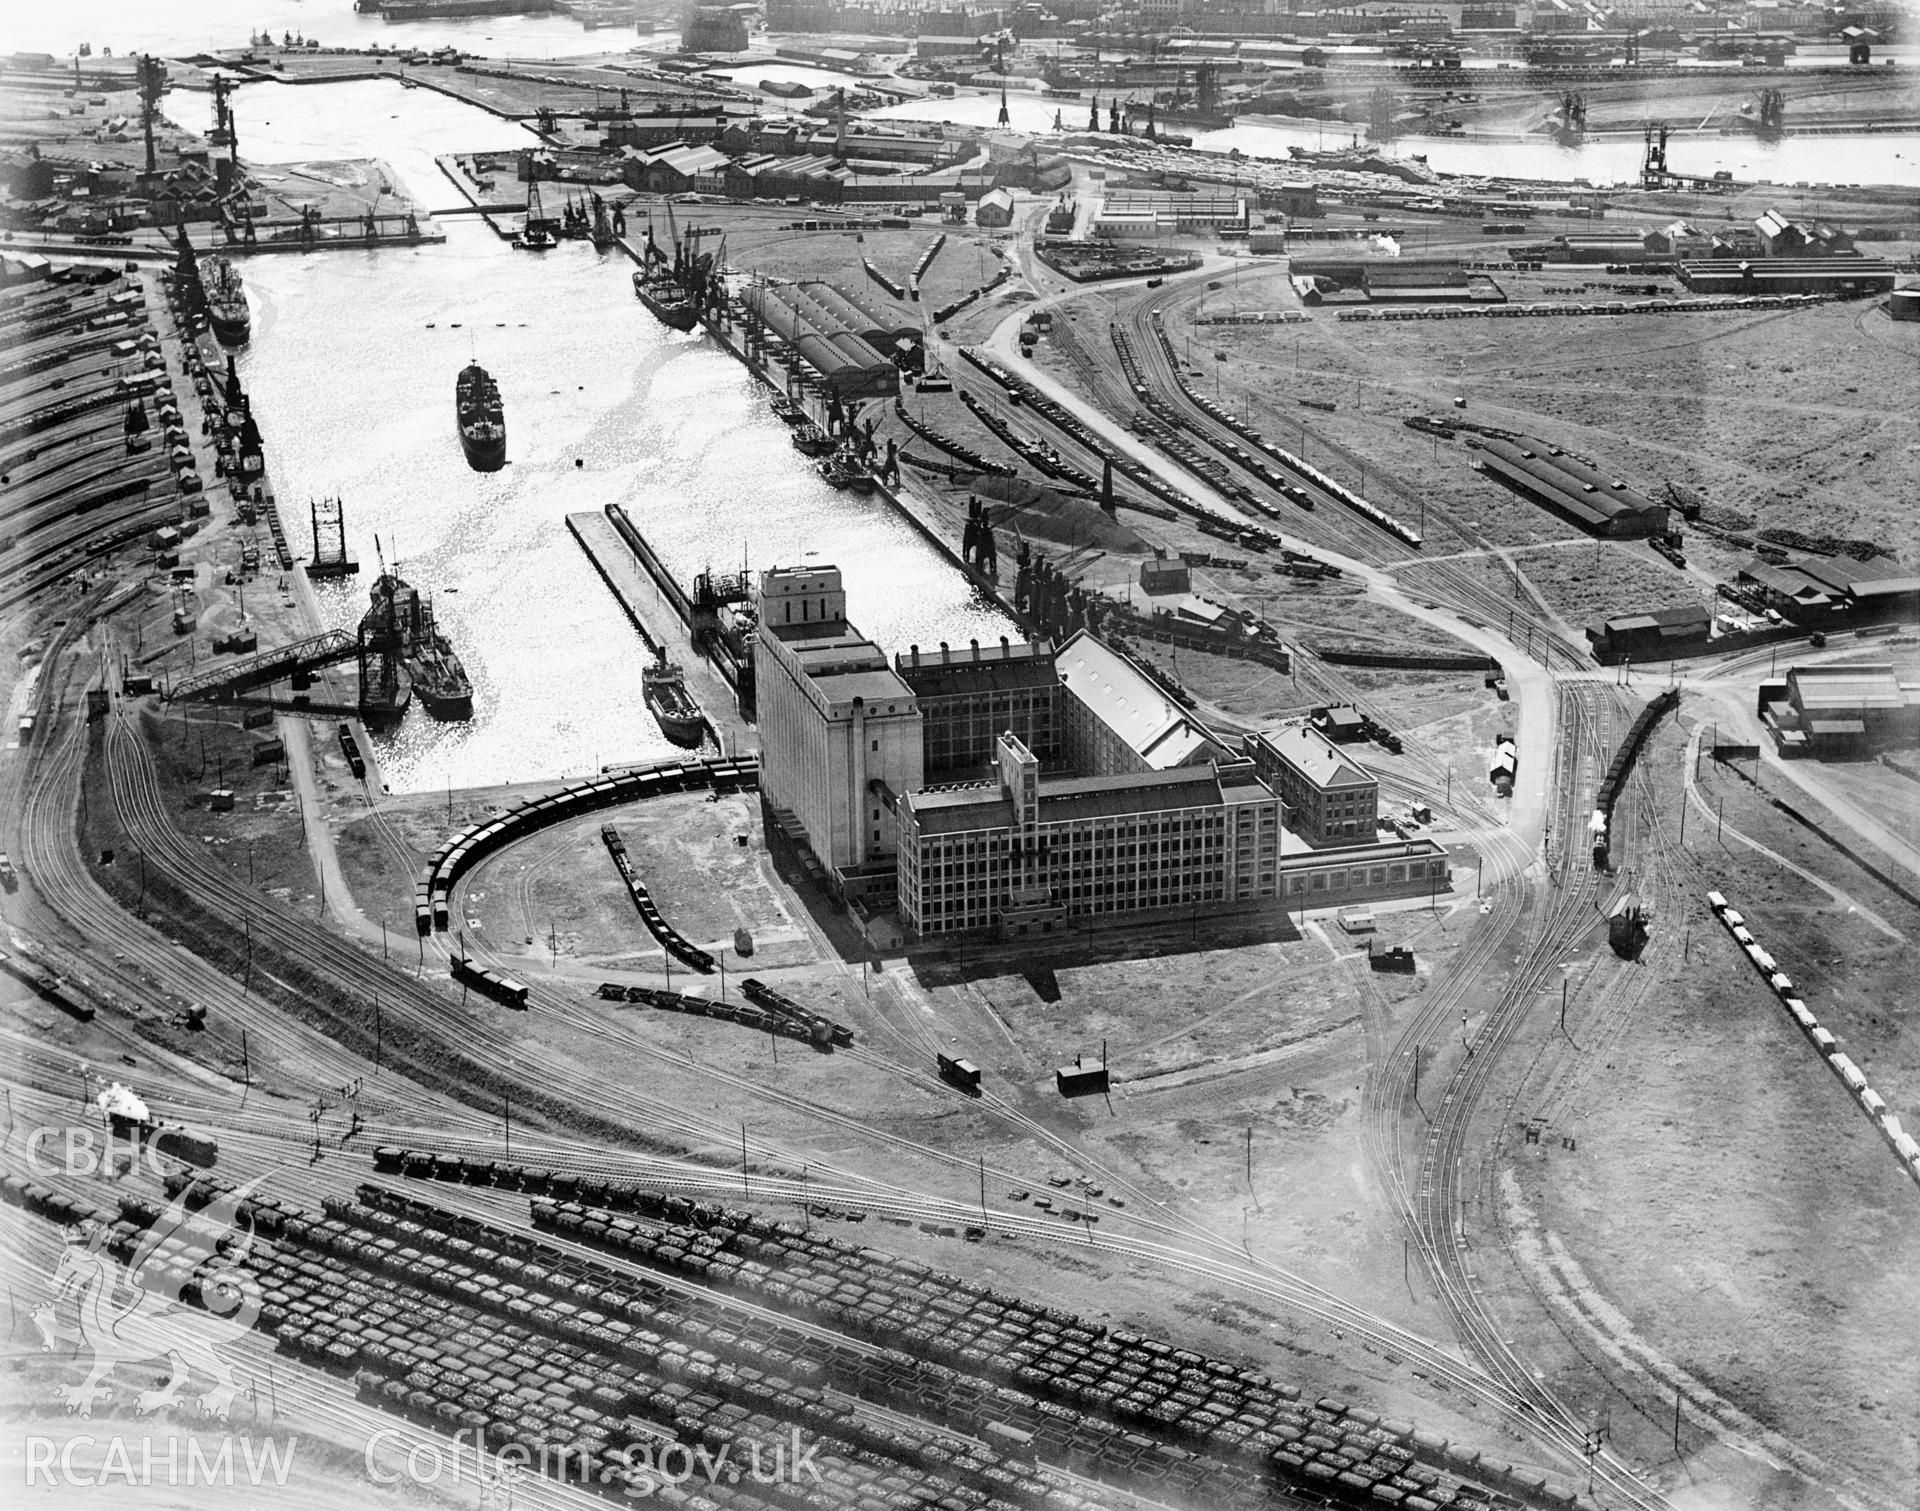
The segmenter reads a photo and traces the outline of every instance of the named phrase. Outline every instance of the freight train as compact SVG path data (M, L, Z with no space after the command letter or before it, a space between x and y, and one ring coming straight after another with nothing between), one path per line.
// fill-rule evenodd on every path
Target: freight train
M1832 1070L1838 1076L1914 1181L1920 1184L1920 1143L1902 1127L1898 1115L1887 1109L1884 1099L1870 1086L1858 1066L1840 1050L1837 1039L1820 1024L1792 982L1754 938L1744 918L1717 889L1705 895L1711 911Z
M1611 824L1615 806L1641 748L1657 720L1677 705L1680 696L1677 688L1667 688L1654 697L1638 715L1614 757L1596 795L1595 804L1589 827L1592 846L1592 864L1595 870L1606 870L1610 867Z
M500 815L450 838L433 852L416 885L416 930L421 935L448 928L450 892L463 873L500 846L522 839L539 829L597 809L708 786L718 795L757 786L757 758L750 757L713 759L626 771L571 786L548 796L523 800Z
M666 951L694 971L709 975L715 968L715 960L711 954L686 940L666 922L634 868L618 832L612 824L602 826L602 838L645 925Z
M1416 550L1423 546L1422 533L1289 452L1267 440L1263 433L1216 401L1199 392L1182 376L1177 380L1185 396L1217 422L1238 433L1290 471L1302 476L1355 512ZM1181 372L1176 352L1160 320L1159 312L1154 312L1155 332L1176 375ZM1261 474L1278 485L1280 479L1269 470L1260 467ZM1299 503L1306 495L1294 498L1294 490L1287 489L1288 497ZM1239 453L1250 466L1256 465Z
M903 1467L924 1463L989 1493L998 1506L1084 1511L1111 1498L1092 1485L1093 1500L1017 1476L1031 1459L1162 1502L1249 1510L1274 1503L1468 1510L1577 1504L1572 1487L1331 1396L1317 1397L1252 1369L1050 1307L876 1248L721 1204L596 1176L384 1145L373 1156L382 1175L515 1192L530 1200L535 1236L510 1239L527 1318L536 1320L561 1275L576 1309L586 1297L612 1330L661 1363L635 1368L606 1402L613 1415L649 1417L692 1441L717 1417L742 1433L740 1410L774 1402L824 1433L851 1433ZM476 1220L387 1186L361 1186L357 1204L328 1198L326 1229L347 1228L334 1241L383 1251L367 1230L454 1265L412 1259L428 1289L450 1296L495 1284L498 1235ZM896 1412L879 1428L830 1411L823 1388ZM622 1279L578 1253L582 1246L616 1253L629 1272ZM388 1397L425 1420L434 1397L389 1390ZM361 1366L371 1374L401 1372L363 1342ZM875 1500L902 1511L931 1502L905 1491ZM600 1338L563 1306L556 1327ZM286 1210L268 1199L258 1217L270 1233ZM652 1277L631 1274L632 1266L674 1277L672 1300ZM953 1433L983 1440L981 1451L956 1445ZM444 1390L439 1370L416 1377Z
M748 978L741 983L741 990L751 1003L765 1011L805 1027L812 1043L822 1050L852 1045L853 1039L851 1029L800 1006L755 978Z
M464 985L511 1007L524 1010L528 1007L529 988L515 979L481 965L474 959L463 954L456 954L450 957L450 975Z

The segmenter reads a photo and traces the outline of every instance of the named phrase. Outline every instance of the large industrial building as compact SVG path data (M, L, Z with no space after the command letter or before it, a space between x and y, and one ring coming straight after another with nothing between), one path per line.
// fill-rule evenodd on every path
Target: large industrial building
M1481 439L1476 457L1483 471L1591 533L1612 538L1659 537L1668 533L1668 513L1665 505L1657 504L1621 479L1613 479L1544 442L1520 445L1494 436Z
M1279 841L1278 801L1245 762L1106 776L1039 778L1038 763L1015 736L1003 734L997 743L1001 764L996 781L930 789L911 795L902 807L899 894L901 921L919 936L992 929L1014 937L1055 932L1079 916L1227 906L1275 896Z
M1128 658L1082 630L1056 649L1045 643L911 650L891 663L849 624L838 568L770 569L759 579L756 672L760 700L761 788L770 828L783 834L837 897L856 905L865 926L892 905L903 937L1049 935L1079 920L1272 906L1311 907L1448 890L1446 850L1425 840L1375 844L1373 780L1342 755L1340 774L1322 770L1302 751L1297 766L1323 795L1289 806L1262 775L1256 758L1235 753ZM1274 732L1273 747L1291 749L1291 733Z
M1790 668L1784 681L1762 684L1759 701L1763 722L1782 754L1842 755L1885 744L1913 744L1920 740L1920 683L1900 681L1889 663Z
M1736 260L1725 258L1677 263L1678 280L1695 294L1763 295L1802 294L1849 296L1888 292L1894 288L1896 270L1893 263L1884 259L1855 256L1825 256L1817 257L1768 257Z
M846 621L846 599L837 567L778 568L762 574L758 594L759 623L755 643L757 718L764 750L760 786L773 815L793 818L812 852L842 883L870 881L876 859L886 859L878 869L889 874L895 845L892 795L911 790L923 781L922 724L914 695L877 647L859 635Z

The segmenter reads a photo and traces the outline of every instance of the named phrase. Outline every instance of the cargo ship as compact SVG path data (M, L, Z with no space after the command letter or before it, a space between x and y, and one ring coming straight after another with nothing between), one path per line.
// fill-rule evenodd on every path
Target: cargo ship
M663 647L657 661L643 671L643 695L648 706L668 739L687 748L697 747L705 736L705 718L686 688L682 668L668 660Z
M434 718L451 722L469 719L473 712L471 683L458 656L447 637L438 630L431 605L395 571L383 571L372 587L370 608L363 617L361 627L369 644L399 657L422 707Z
M210 325L218 341L227 346L244 346L250 338L250 312L240 274L225 256L213 255L203 260L201 271Z
M642 256L642 267L633 274L634 293L653 314L672 329L691 332L707 304L718 302L721 252L705 253L695 250L693 233L682 239L670 203L666 208L671 257L656 244L650 224Z
M681 331L691 331L698 320L698 308L668 275L637 270L632 275L635 294L654 316L670 328Z
M499 470L505 463L505 431L503 409L497 385L486 370L476 364L470 364L459 373L456 383L456 411L458 428L467 462L475 471L488 472Z

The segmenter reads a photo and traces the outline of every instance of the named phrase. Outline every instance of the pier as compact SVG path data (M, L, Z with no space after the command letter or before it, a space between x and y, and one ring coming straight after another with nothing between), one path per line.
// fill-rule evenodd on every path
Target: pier
M698 650L689 619L661 589L651 572L663 569L648 547L654 567L642 571L642 559L605 514L579 512L566 515L566 525L652 656L668 653L679 638ZM726 736L728 750L735 752L751 747L747 725L737 712L737 693L720 670L702 654L681 660L688 690L715 731Z

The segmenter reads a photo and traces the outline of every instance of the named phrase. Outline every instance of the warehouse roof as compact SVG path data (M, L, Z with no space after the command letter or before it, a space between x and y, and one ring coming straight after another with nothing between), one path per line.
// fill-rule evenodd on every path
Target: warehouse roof
M1481 441L1481 464L1501 480L1535 494L1586 525L1605 525L1623 515L1646 515L1663 508L1620 479L1610 479L1603 473L1538 441L1525 447L1491 436Z
M1182 710L1176 702L1122 656L1084 630L1075 633L1059 650L1055 665L1068 691L1132 748L1151 768L1164 770L1223 752L1209 730Z
M1789 670L1787 678L1793 703L1805 714L1866 709L1899 709L1908 705L1890 664L1875 663L1849 666L1798 667Z
M1779 595L1809 606L1831 601L1831 594L1827 588L1804 572L1790 566L1779 566L1763 561L1756 561L1740 569L1739 576Z

